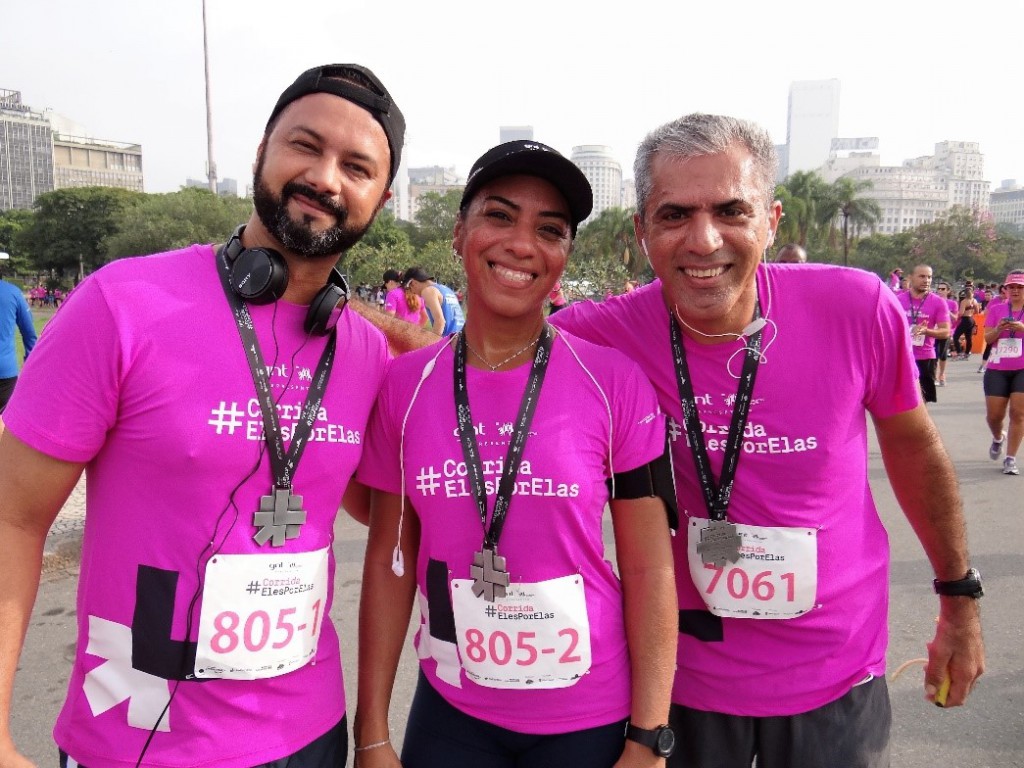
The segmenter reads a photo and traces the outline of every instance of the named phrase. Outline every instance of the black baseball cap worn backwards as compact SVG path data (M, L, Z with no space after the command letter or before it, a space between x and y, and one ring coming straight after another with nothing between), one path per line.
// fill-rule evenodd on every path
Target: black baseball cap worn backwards
M316 93L332 94L356 104L369 112L381 126L386 135L391 155L390 162L389 185L395 178L400 163L406 125L403 115L380 80L368 68L354 64L333 64L316 67L304 72L281 94L267 122L267 129L290 103L304 96Z
M501 144L489 150L476 161L470 171L460 204L460 210L464 210L483 186L496 178L513 175L527 175L539 177L551 183L563 196L568 204L572 221L572 230L574 235L580 222L588 217L593 207L593 194L589 181L578 167L550 146L531 140L517 140Z

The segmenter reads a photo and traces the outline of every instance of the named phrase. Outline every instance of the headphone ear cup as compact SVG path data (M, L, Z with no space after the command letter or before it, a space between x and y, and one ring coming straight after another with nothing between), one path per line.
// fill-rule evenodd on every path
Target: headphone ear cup
M245 301L255 304L265 304L279 299L285 292L288 282L288 269L286 261L274 250L261 248L243 249L233 261L231 266L230 281L233 290Z
M310 305L304 324L305 333L316 335L326 335L334 328L341 311L345 308L349 297L348 285L341 273L333 269L328 282L316 295Z

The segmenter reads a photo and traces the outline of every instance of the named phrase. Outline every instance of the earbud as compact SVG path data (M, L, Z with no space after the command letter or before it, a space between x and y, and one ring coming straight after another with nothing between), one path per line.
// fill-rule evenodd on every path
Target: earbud
M741 336L746 337L750 337L765 327L767 321L762 317L758 317L746 326L741 332Z
M395 575L400 578L403 576L405 571L404 566L404 556L399 546L396 545L393 551L392 565L391 568Z
M422 372L420 381L421 383L426 380L431 373L435 365L436 357L430 360L424 367Z

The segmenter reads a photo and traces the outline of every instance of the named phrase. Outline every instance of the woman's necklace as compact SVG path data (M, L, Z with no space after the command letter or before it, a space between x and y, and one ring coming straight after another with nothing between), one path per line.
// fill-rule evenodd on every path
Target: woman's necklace
M471 346L466 338L466 346L472 354L489 368L491 372L495 372L500 368L529 350L538 343L540 336L531 341L526 345L499 363L493 364L484 357ZM464 331L463 336L465 337Z

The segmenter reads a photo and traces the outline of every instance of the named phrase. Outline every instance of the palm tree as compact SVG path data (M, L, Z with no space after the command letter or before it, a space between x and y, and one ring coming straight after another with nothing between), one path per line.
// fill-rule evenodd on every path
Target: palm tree
M861 194L873 187L869 180L856 180L846 177L841 177L828 187L828 192L819 210L821 223L833 227L836 219L841 217L843 245L843 264L848 267L848 253L851 240L851 228L856 232L863 226L870 226L878 222L881 215L881 209L875 200Z
M581 230L576 246L577 251L581 247L615 259L620 259L623 265L634 279L646 269L647 263L636 244L635 232L633 218L634 209L614 207L604 210Z
M812 171L797 171L788 177L783 185L778 186L777 197L783 202L785 233L789 235L788 242L795 242L802 246L806 247L819 219L818 210L827 197L829 187L819 175Z

